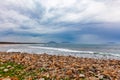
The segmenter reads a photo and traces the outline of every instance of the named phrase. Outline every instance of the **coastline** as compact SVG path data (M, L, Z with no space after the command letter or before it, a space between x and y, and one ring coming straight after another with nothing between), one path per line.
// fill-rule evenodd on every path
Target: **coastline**
M111 53L103 52L88 50L89 51L85 50L86 51L82 50L74 50L67 48L69 49L62 47L64 48L60 47L62 48L51 47L43 46L45 47L39 46L35 46L37 45L33 46L24 44L0 44L0 52L15 52L28 53L32 54L33 53L35 54L46 53L50 55L64 56L68 56L71 55L69 56L80 57L87 58L102 59L113 59L120 60L120 55L116 53L112 53L111 51ZM119 51L118 52L119 54Z
M7 52L0 52L0 60L1 64L8 63L6 62L11 62L16 64L25 66L26 67L17 74L20 75L20 76L7 74L8 72L9 74L9 69L8 71L3 74L5 75L0 75L0 77L1 79L6 77L9 76L8 78L13 78L13 80L20 80L19 77L23 75L21 74L27 74L22 77L27 80L41 79L41 80L45 79L46 80L50 79L57 80L61 80L59 79L66 80L101 80L119 80L120 78L120 60L111 59L113 60L108 59L104 60L104 59L84 58L81 57L65 56L50 55L46 54L31 54L27 53L13 52L5 53ZM16 70L15 74L17 72ZM23 73L20 72L22 71ZM0 67L2 67L1 65Z

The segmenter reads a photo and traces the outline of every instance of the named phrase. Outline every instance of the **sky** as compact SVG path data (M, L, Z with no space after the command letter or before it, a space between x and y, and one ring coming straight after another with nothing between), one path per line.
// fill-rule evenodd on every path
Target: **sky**
M62 42L83 43L102 43L113 42L120 43L120 0L68 0L18 0L1 0L0 5L0 41L30 42L47 42L51 41Z

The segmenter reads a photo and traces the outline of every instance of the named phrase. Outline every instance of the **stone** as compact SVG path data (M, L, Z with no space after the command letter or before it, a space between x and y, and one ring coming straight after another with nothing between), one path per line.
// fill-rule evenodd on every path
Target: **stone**
M72 74L72 70L68 70L66 73L67 75L71 75Z
M46 80L44 78L40 78L39 80Z
M10 78L4 78L1 80L13 80Z
M7 68L11 68L11 65L8 65Z
M84 74L80 74L79 77L81 78L85 78L85 75Z
M7 69L2 70L5 72L6 72L9 70Z

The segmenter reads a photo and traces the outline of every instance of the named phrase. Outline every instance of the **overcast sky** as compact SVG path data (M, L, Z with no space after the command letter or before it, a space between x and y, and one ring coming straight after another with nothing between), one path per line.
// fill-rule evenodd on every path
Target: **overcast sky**
M1 0L0 5L0 41L8 41L29 42L42 42L55 41L60 42L65 41L77 43L98 43L115 42L119 43L120 41L120 0Z

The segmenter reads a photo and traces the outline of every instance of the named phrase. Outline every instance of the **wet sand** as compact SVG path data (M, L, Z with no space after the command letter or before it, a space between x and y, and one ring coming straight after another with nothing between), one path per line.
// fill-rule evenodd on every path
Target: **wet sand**
M34 76L35 80L69 80L120 80L120 60L114 60L106 59L108 60L98 59L88 58L84 58L69 56L60 56L44 54L37 54L19 53L12 53L0 52L0 62L6 63L7 61L14 62L18 64L20 64L26 66L24 70L27 72L32 71L33 71L37 74L36 75L29 78L29 79L27 78L26 80L33 80L33 78ZM12 80L19 80L16 76L16 78ZM28 77L27 75L26 77ZM1 79L3 79L2 77ZM9 79L11 80L13 79ZM38 71L39 70L41 71ZM47 79L44 79L45 78Z

